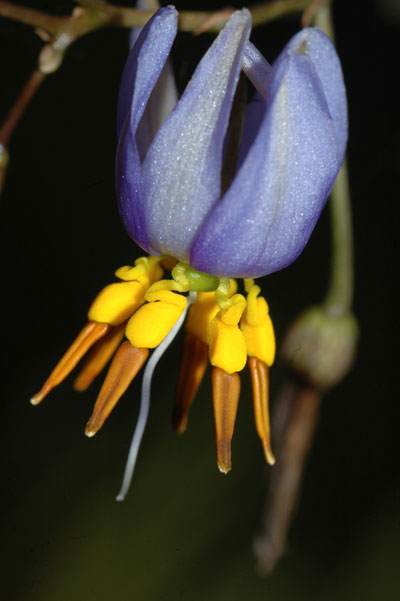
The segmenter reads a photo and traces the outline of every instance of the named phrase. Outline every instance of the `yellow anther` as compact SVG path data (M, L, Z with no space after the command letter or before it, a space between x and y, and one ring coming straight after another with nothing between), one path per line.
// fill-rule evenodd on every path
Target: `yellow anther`
M240 371L244 368L247 358L246 343L242 331L236 326L228 325L223 322L218 314L213 320L211 324L210 335L210 347L209 351L210 359L210 363L214 366L220 368L229 374Z
M246 307L246 299L240 294L235 294L226 304L225 308L221 309L221 318L224 323L228 325L237 325L239 322L244 310Z
M162 301L182 308L182 310L186 307L187 299L183 296L172 291L165 289L158 290L151 287L147 292L145 296L146 300L150 303L158 301Z
M144 296L147 290L152 283L164 274L158 263L158 257L143 258L137 260L135 267L124 266L116 271L116 276L125 281L111 284L105 287L97 296L93 302L89 310L88 315L89 320L116 326L127 320L138 308L144 301Z
M258 296L261 291L260 287L254 284L249 291L247 297L247 301L246 320L249 325L254 326L261 325L265 320L269 312L269 308L266 300L262 297L258 298Z
M275 356L275 336L267 302L263 297L257 297L260 292L260 287L253 285L247 296L247 306L241 321L240 326L245 338L247 347L247 352L250 357L255 357L270 366L273 364Z
M245 291L247 293L249 293L251 289L254 285L254 279L252 278L247 278L243 280Z
M215 292L198 292L196 302L191 305L189 311L186 323L186 330L194 335L205 343L209 344L209 333L211 321L216 316L220 309L216 299ZM237 284L235 280L231 279L230 282L229 296L235 294L237 288Z
M186 330L194 335L208 345L209 339L209 332L210 324L212 320L220 310L215 298L215 292L198 292L196 302L191 305L186 323Z
M221 278L217 289L215 292L215 297L218 303L220 308L222 308L229 302L230 294L230 288L231 286L230 282L232 281L225 278Z
M88 315L88 320L113 325L119 325L130 317L144 301L144 295L147 287L136 280L131 282L124 282L114 283L107 286L99 293L93 302L89 310Z
M146 274L146 271L143 265L139 265L134 267L126 265L128 266L123 266L119 268L115 271L115 276L119 279L126 281L131 281L136 280Z
M230 300L231 305L221 310L211 322L210 331L210 361L213 366L220 368L229 374L240 371L244 368L247 358L246 342L243 334L237 325L246 306L246 302L243 296L236 294Z
M155 257L151 256L149 257L141 257L135 261L135 267L127 266L123 266L116 270L115 276L124 281L130 281L137 280L146 283L147 278L151 283L161 278L163 273L159 264L162 257Z
M159 345L175 324L185 309L187 304L187 298L168 290L154 290L146 294L146 298L149 302L142 306L131 318L128 322L126 330L126 336L134 347L141 348L154 348Z

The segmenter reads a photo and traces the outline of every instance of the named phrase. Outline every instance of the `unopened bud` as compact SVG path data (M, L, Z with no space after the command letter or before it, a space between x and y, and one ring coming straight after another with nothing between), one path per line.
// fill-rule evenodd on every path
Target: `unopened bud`
M353 315L347 314L339 316L330 314L327 309L321 306L309 309L298 318L290 328L283 343L282 350L282 355L292 371L310 384L322 389L330 387L340 382L348 372L353 364L358 336L358 327L356 319Z
M55 72L60 66L62 62L64 55L64 51L57 48L55 48L53 44L46 44L43 48L39 55L38 66L40 71L45 74L49 74Z

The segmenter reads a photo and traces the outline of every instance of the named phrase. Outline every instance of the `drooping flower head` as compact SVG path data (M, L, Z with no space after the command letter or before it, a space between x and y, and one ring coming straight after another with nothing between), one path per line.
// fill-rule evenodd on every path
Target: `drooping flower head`
M275 353L275 338L267 304L253 279L287 267L303 250L319 217L342 162L347 141L347 106L340 64L331 41L318 29L306 28L293 37L271 67L249 41L251 18L246 8L234 13L200 62L178 103L167 60L177 31L177 11L171 6L158 10L137 37L126 64L120 88L117 119L118 147L116 163L117 200L122 221L131 238L150 255L137 260L134 267L121 267L115 274L123 281L104 288L89 309L89 323L49 377L41 391L31 400L36 405L74 366L91 345L96 345L75 384L78 390L86 389L118 347L86 429L88 436L95 435L154 347L143 376L141 408L120 499L127 491L149 407L151 377L158 358L173 339L188 310L185 345L174 410L174 425L179 433L185 430L188 412L209 360L213 367L212 380L218 467L225 473L232 467L230 447L240 390L240 372L248 361L252 380L256 425L268 463L275 463L269 441L268 377ZM221 185L223 167L229 160L231 110L241 72L245 73L257 90L246 109L242 137L234 139L238 158L235 172L228 185ZM243 278L246 297L238 292L236 278ZM171 272L171 277L163 280L163 268Z
M286 267L301 253L316 223L343 160L347 136L347 109L341 68L335 50L328 38L317 29L307 28L295 36L284 49L271 69L248 41L251 21L247 9L236 12L202 59L182 97L151 141L140 138L140 125L146 117L146 105L167 58L176 33L177 13L171 6L156 13L143 31L127 62L121 84L118 117L120 137L117 158L117 193L121 218L129 234L146 252L171 256L189 263L195 269L221 277L258 277ZM248 106L238 171L229 188L221 198L221 172L224 144L232 102L241 69L245 69L266 100L259 96Z

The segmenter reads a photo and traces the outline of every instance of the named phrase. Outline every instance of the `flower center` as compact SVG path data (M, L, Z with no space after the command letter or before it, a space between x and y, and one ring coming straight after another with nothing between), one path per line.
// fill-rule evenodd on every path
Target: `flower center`
M171 272L174 281L182 285L185 289L185 291L208 292L217 290L220 283L220 279L212 275L193 269L188 263L178 262Z

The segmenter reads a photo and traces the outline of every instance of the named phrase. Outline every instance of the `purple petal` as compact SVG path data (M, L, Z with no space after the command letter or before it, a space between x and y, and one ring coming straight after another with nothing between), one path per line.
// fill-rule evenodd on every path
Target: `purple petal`
M260 126L263 120L267 104L260 94L256 90L246 108L241 144L238 162L238 169L242 165L259 132Z
M167 60L156 84L153 89L148 101L143 115L138 127L136 136L141 162L143 163L148 150L158 131L162 124L171 112L177 103L178 97L174 77L170 60Z
M136 10L153 10L155 13L160 7L160 2L157 0L136 0L135 5ZM130 49L132 49L138 38L143 27L134 27L130 30L129 37L129 45Z
M199 64L179 103L160 129L146 156L143 166L143 188L146 199L146 220L151 248L153 252L165 254L188 261L190 247L199 227L213 205L220 198L220 178L223 142L228 122L231 105L241 67L245 45L249 35L251 19L247 10L235 12Z
M136 100L137 108L137 114L132 115L135 128L144 111L149 96L157 80L169 54L171 46L176 36L178 14L175 8L170 5L157 11L137 35L137 39L130 52L123 71L119 92L117 110L117 136L120 136L126 116L131 110L132 103Z
M276 63L264 119L257 137L235 179L222 200L216 207L201 230L192 248L190 263L196 269L220 276L257 277L282 269L294 261L304 248L319 216L340 166L337 150L336 131L325 98L323 89L309 53L303 53L301 46L300 51L284 50Z
M141 161L143 161L149 147L162 123L163 123L178 101L178 97L171 62L169 58L165 64L155 85L148 100L144 113L138 127L136 137ZM156 11L160 8L160 4L158 0L137 0L136 4L136 8L142 10L152 10ZM129 36L130 47L132 48L139 36L142 29L141 27L133 27Z
M263 56L251 42L247 42L242 68L244 72L261 96L266 99L268 95L269 88L271 84L273 73L273 69Z
M297 52L300 46L305 54L309 56L318 75L321 81L323 91L335 127L339 159L342 163L345 153L348 135L348 129L347 104L346 93L340 61L337 54L334 46L328 36L316 28L305 28L293 37L286 46L284 51L289 52Z
M118 105L118 133L120 137L117 153L116 164L116 182L118 206L121 219L130 236L148 252L148 239L144 214L144 199L142 190L141 171L141 164L136 133L151 93L165 64L175 37L177 28L177 11L172 7L167 7L159 10L146 25L141 32L128 58L124 71L121 84Z
M238 163L238 168L241 166L258 133L265 112L266 102L273 75L273 69L263 56L251 42L247 42L242 67L243 71L254 86L256 90L246 108L245 118L241 144Z

